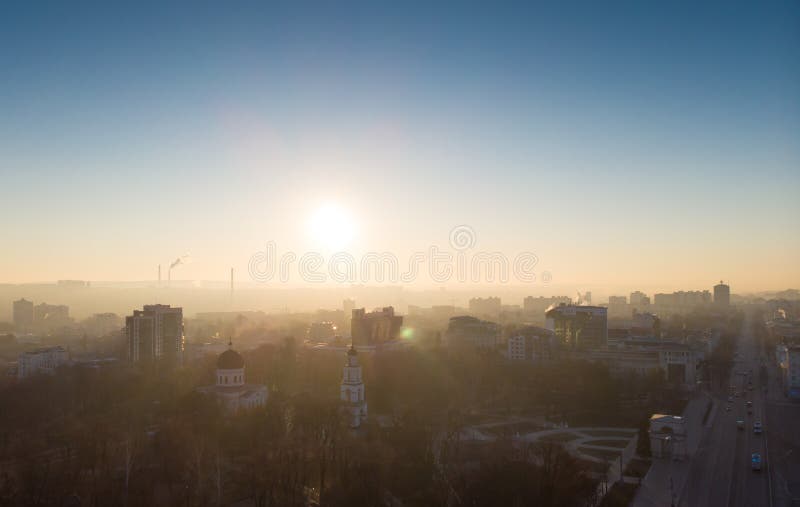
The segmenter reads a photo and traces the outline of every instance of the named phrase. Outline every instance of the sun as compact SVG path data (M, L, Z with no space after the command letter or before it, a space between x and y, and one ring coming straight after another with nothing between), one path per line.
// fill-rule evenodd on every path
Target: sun
M355 223L351 215L346 209L339 205L334 203L330 203L317 208L311 216L308 223L309 236L317 247L332 250L340 250L348 246L352 240L355 233Z

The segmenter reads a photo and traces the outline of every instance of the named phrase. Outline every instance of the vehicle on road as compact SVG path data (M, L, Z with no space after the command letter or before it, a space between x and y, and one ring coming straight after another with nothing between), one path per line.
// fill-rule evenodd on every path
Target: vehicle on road
M738 420L736 421L737 427L737 429L742 430L746 429L745 428L745 424L744 420Z
M762 423L759 421L755 421L753 425L753 432L756 434L761 434L763 430Z
M727 401L730 403L734 402L733 401L733 396L728 396Z
M761 471L762 467L762 459L760 454L758 453L753 453L751 457L751 466L752 470L757 471Z
M725 411L728 412L732 411L731 410L731 405L727 404L725 407Z

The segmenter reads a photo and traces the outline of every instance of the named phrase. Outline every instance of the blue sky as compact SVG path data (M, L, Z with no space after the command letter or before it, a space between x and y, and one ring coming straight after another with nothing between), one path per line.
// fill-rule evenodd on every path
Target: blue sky
M705 288L721 277L748 289L777 288L800 283L798 221L800 206L800 4L788 1L739 3L561 2L549 5L515 4L340 3L132 4L3 4L0 8L0 205L8 247L0 255L0 280L13 282L74 278L125 280L151 278L154 266L189 251L195 261L185 267L184 276L201 279L224 278L228 266L245 266L250 253L271 239L293 250L315 247L303 224L321 204L331 201L348 210L358 228L351 249L407 251L446 241L450 227L467 222L478 231L481 248L506 251L533 250L558 279L575 283ZM146 230L146 244L132 230Z

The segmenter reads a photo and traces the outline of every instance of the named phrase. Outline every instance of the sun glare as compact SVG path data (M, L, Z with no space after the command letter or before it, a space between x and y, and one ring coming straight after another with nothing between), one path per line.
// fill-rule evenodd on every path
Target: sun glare
M336 204L326 204L315 211L310 218L309 223L309 234L316 247L332 250L340 250L348 246L352 240L355 233L355 225L351 215L347 210Z

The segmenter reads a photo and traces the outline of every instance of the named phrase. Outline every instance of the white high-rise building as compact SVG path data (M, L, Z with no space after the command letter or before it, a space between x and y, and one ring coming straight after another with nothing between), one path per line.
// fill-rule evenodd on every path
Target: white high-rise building
M367 404L365 396L365 389L362 377L362 371L355 348L351 346L347 353L347 357L345 365L343 369L343 376L341 384L340 399L344 402L345 408L349 417L349 423L352 428L358 428L367 417Z

